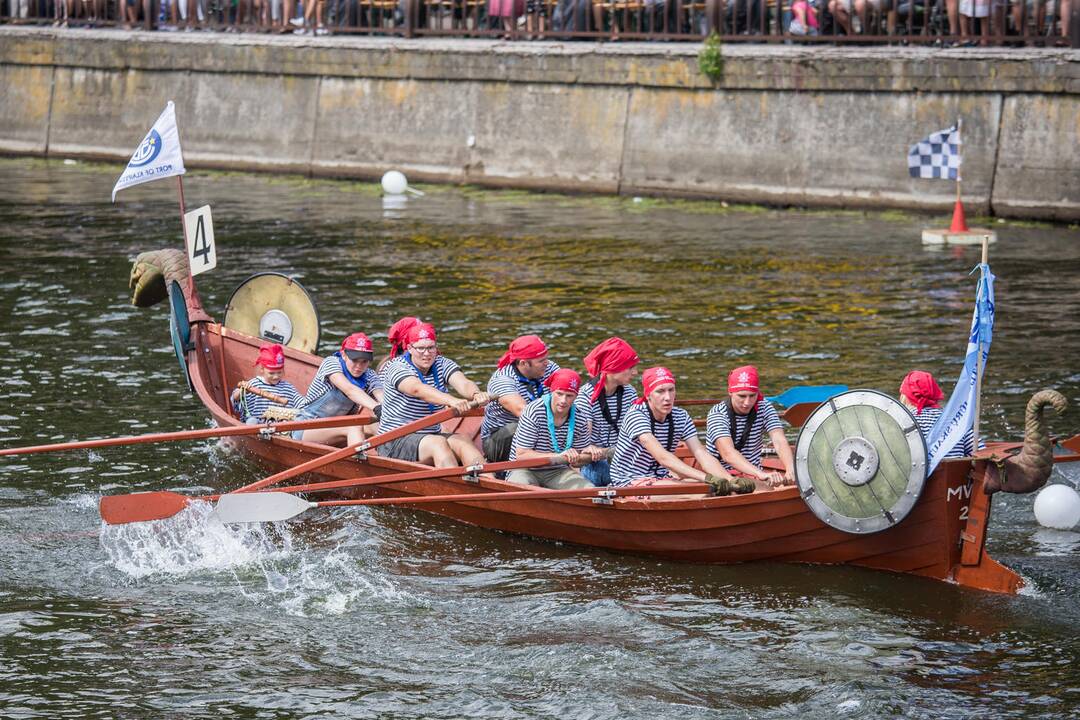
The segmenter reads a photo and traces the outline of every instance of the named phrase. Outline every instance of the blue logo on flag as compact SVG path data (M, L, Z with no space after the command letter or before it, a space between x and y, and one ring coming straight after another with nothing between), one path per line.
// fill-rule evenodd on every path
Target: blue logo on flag
M137 149L129 163L129 167L142 167L152 162L160 153L162 146L162 140L156 129L152 129L149 135Z

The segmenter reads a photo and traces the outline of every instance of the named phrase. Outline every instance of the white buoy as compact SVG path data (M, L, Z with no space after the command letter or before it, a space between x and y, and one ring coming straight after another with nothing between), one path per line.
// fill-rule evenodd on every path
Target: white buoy
M389 195L401 195L405 193L408 186L407 179L405 175L399 171L391 170L382 175L381 184L384 192Z
M1046 487L1040 491L1034 502L1034 513L1037 521L1045 527L1064 530L1068 530L1075 526L1080 520L1080 494L1070 486L1061 484L1054 484Z

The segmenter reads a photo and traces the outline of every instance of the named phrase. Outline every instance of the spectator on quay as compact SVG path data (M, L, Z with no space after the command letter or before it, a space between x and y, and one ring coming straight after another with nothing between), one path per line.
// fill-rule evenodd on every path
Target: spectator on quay
M990 10L990 0L960 0L959 5L960 22L961 44L969 46L977 44L975 40L968 38L974 34L974 21L978 19L982 37L984 42L990 37L990 24L989 20Z
M54 18L53 27L67 27L69 18L74 16L74 0L54 0Z
M525 9L527 39L532 40L534 31L536 39L543 39L546 30L547 14L547 4L546 0L526 0Z
M1025 17L1029 23L1034 20L1035 34L1040 35L1045 31L1048 36L1052 34L1054 28L1048 26L1047 16L1058 19L1062 37L1068 37L1070 14L1070 0L1061 0L1060 7L1060 14L1055 13L1055 0L1016 0L1013 4L1011 10L1014 28L1021 35L1025 34L1024 21Z
M519 0L489 0L488 7L488 15L493 21L500 20L504 32L503 39L510 39L514 30L514 24L517 17L520 13L520 5Z
M326 5L326 0L304 0L304 25L297 33L304 34L327 35L328 31L324 24L323 18Z
M791 35L804 35L817 36L820 31L820 25L818 17L819 0L797 0L791 5L792 17L788 30Z
M842 30L845 35L850 35L854 34L852 24L852 0L829 0L827 7L828 10Z

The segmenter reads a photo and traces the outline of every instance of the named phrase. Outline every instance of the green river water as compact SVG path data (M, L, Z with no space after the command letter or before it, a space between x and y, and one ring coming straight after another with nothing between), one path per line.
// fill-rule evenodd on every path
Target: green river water
M0 466L0 717L501 718L1076 717L1080 710L1080 533L1041 529L1032 517L1033 496L996 495L989 551L1029 580L1022 596L1002 597L911 577L846 568L770 565L703 567L651 561L503 535L412 510L381 508L311 513L302 521L262 529L228 530L210 523L200 507L159 525L103 528L95 507L102 494L163 489L206 491L231 488L260 476L256 466L212 441L4 458ZM375 185L241 174L189 173L184 184L189 208L212 204L220 267L198 279L205 306L218 318L234 286L256 271L278 271L298 277L319 304L324 351L361 329L382 346L388 324L404 314L420 315L440 328L440 349L484 382L510 338L535 331L547 340L558 363L579 369L582 354L611 333L630 339L648 365L664 364L676 372L681 396L721 396L728 369L757 364L768 394L792 385L841 383L895 393L903 374L916 366L934 372L948 393L960 369L973 303L977 249L927 250L918 239L922 228L945 220L893 213L805 212L620 198L570 197L438 187L400 204L385 204ZM131 259L142 250L182 246L173 182L144 185L107 200L119 166L0 159L0 447L208 426L208 415L186 388L170 346L165 307L132 308L126 285ZM1026 400L1037 389L1055 386L1073 405L1051 427L1064 436L1080 430L1080 229L1004 223L990 255L997 282L997 322L984 391L983 431L991 439L1019 437ZM1050 482L1080 483L1080 466L1059 466Z

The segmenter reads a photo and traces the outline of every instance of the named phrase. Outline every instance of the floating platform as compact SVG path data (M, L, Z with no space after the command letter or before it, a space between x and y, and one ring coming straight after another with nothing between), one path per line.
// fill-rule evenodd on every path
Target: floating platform
M927 229L922 232L922 244L927 245L980 245L984 237L989 237L989 244L997 241L996 231L989 229L974 228L966 231L955 232L948 229Z

